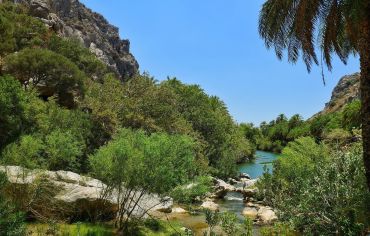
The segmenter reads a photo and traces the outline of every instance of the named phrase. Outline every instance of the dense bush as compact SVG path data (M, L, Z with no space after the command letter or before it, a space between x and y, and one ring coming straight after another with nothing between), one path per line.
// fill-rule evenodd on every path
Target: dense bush
M212 180L210 177L206 176L199 176L201 177L197 177L194 181L185 185L178 186L172 190L170 195L175 201L179 203L190 204L195 202L198 200L203 198L206 194L210 192L212 184Z
M288 222L298 230L306 234L321 235L360 235L369 221L369 201L370 197L367 190L362 159L362 151L359 144L353 144L350 148L343 150L331 150L324 144L318 144L311 138L301 138L291 143L284 149L282 154L276 162L273 169L273 175L265 173L263 177L259 183L259 187L264 196L266 201L276 208L279 215L280 220Z
M13 52L18 51L24 48L29 47L38 46L42 46L43 42L47 39L47 33L48 31L46 27L40 20L35 18L28 15L28 9L19 4L2 3L0 6L0 38L1 42L0 47L0 55L6 55Z
M28 97L21 87L18 81L8 76L3 76L5 77L0 77L0 108L1 112L0 121L0 151L3 147L3 146L13 141L26 129L29 124L25 113L25 109L27 105L28 101Z
M94 177L103 180L107 185L107 192L118 190L119 204L117 214L117 223L119 227L127 229L128 220L132 215L133 209L140 208L139 202L145 194L157 194L160 196L164 196L169 193L172 189L187 182L193 177L195 160L194 145L193 141L186 136L170 135L159 133L154 133L150 135L146 135L143 131L134 131L123 128L113 140L99 150L95 155L91 156L90 160Z
M0 236L20 236L25 235L24 214L16 210L16 209L10 201L6 199L6 198L2 192L0 191ZM8 184L6 175L2 172L0 172L0 190L1 190L5 188L7 184Z

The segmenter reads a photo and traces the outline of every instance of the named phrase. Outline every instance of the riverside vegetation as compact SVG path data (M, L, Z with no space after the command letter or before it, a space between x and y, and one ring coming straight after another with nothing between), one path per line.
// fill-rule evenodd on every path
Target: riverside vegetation
M305 122L298 114L288 119L283 114L270 123L264 123L258 128L250 124L235 124L225 105L219 98L207 95L198 85L186 85L174 77L159 83L147 73L136 74L122 81L119 76L76 40L63 38L47 27L38 19L30 16L28 7L5 2L0 4L0 164L6 166L20 166L30 169L40 169L53 171L64 170L91 176L105 182L104 197L115 196L118 202L113 215L100 211L93 215L73 215L64 219L53 212L59 205L51 200L55 194L55 187L40 179L27 189L27 197L21 190L8 182L6 175L0 173L0 236L27 235L30 231L58 235L74 235L78 233L89 235L110 235L118 232L127 235L190 235L189 231L182 232L179 225L170 225L154 219L142 219L147 211L136 211L135 206L149 194L163 197L170 196L179 204L191 205L211 191L210 175L222 178L235 177L237 173L237 163L251 159L256 149L270 150L276 152L282 151L282 155L274 165L272 174L266 172L257 185L259 189L258 198L275 208L280 221L274 227L261 229L263 235L293 235L301 233L308 235L360 235L367 230L370 220L369 193L367 189L364 166L361 160L362 152L360 131L362 127L359 116L360 102L355 101L347 105L342 111L318 116ZM205 235L251 235L253 226L249 218L242 225L234 214L206 211L206 220L209 227ZM109 227L98 225L110 220ZM110 208L104 201L101 207ZM195 188L185 188L195 183ZM214 231L217 226L222 231Z

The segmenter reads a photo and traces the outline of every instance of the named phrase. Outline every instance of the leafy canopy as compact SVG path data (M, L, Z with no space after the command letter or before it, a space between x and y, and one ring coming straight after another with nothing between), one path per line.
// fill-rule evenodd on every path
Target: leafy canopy
M361 31L361 24L367 15L366 8L367 0L345 0L341 1L333 0L267 0L263 5L260 13L259 24L259 32L265 43L268 48L273 47L279 60L283 57L283 51L287 49L289 61L295 63L301 54L309 72L313 63L319 64L319 58L315 50L316 43L321 46L324 61L330 70L331 68L331 55L335 52L344 63L345 63L350 53L358 52L359 42Z

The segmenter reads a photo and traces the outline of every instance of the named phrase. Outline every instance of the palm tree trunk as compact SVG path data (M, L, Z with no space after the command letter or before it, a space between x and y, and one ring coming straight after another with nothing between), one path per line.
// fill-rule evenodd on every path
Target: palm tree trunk
M360 86L361 99L362 111L362 127L363 149L364 153L363 154L364 164L366 173L367 183L370 192L370 3L367 3L366 18L363 23L362 32L362 36L360 42L360 65L361 69Z

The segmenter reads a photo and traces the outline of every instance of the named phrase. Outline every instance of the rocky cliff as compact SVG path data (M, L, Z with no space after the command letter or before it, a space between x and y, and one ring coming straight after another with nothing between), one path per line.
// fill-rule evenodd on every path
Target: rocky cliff
M354 74L348 75L342 77L334 89L331 98L329 102L325 104L325 108L318 114L325 114L341 110L346 104L356 99L359 99L360 95L359 89L360 83L360 76L359 72Z
M130 77L138 72L138 64L134 57L130 52L130 41L120 39L118 28L109 24L107 20L101 15L92 11L77 0L13 0L17 3L23 3L29 7L31 15L39 18L47 25L61 36L69 38L74 38L78 40L101 60L105 63L123 79Z

